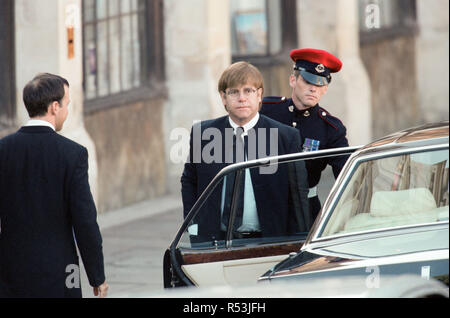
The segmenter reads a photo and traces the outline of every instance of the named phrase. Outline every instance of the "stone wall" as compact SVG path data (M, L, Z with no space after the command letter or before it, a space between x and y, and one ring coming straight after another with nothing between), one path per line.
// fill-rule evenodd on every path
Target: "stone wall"
M426 122L441 121L439 120L449 119L449 32L449 0L429 0L427 1L417 1L418 11L418 21L420 25L420 32L416 42L416 58L418 77L418 98L421 114Z
M274 65L268 66L254 64L256 65L263 75L265 88L264 96L284 96L288 98L291 97L292 91L289 85L289 77L292 73L292 69L293 63L290 58L288 53L285 57L286 62Z
M85 126L95 144L97 154L98 174L98 212L104 212L163 195L166 190L165 176L166 172L164 145L166 141L162 131L162 117L164 100L158 99L130 104L93 113L85 116Z
M396 131L418 125L424 121L424 116L420 112L418 106L417 83L416 79L417 75L415 64L415 36L400 36L393 39L388 39L371 43L365 44L361 47L361 53L362 59L369 75L372 93L372 129L374 138L378 138Z
M169 140L171 133L178 129L189 131L194 121L203 120L222 116L226 114L217 89L218 81L222 73L230 64L231 60L229 8L229 0L192 0L188 1L164 0L166 77L168 93L168 99L164 107L164 134L166 138L166 154L168 189L174 193L180 193L180 179L183 169L183 164L172 160L169 155L173 146L180 142L180 140ZM184 138L185 147L189 147L189 138Z

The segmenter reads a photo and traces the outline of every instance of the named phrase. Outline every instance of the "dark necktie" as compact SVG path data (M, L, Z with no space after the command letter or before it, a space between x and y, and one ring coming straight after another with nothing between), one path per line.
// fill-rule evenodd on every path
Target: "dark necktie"
M245 130L241 127L237 127L236 130L236 162L241 162L245 161L245 146L242 135L244 131Z
M231 209L231 199L235 180L236 172L234 172L227 175L226 179L225 198L223 215L222 220L223 225L227 228ZM242 224L243 208L243 201L245 182L245 171L243 171L241 175L241 181L239 186L239 190L237 194L238 198L237 205L236 219L234 223L234 229L238 228ZM240 162L245 161L245 143L243 140L242 135L245 130L241 127L236 128L235 143L235 162Z

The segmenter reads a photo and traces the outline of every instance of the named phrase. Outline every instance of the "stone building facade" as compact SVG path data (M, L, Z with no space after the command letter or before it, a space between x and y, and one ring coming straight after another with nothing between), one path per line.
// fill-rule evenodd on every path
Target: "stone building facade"
M70 115L62 134L86 146L90 155L90 183L101 213L180 190L180 179L189 131L194 121L225 115L217 89L217 82L223 70L234 61L247 60L260 68L265 79L265 95L290 96L288 77L293 67L288 55L290 50L300 47L313 47L328 50L338 56L345 63L342 71L335 75L322 104L327 110L341 118L347 127L351 145L363 144L394 131L427 122L449 119L448 68L448 0L245 0L14 0L1 0L0 8L0 137L14 131L28 119L22 103L21 92L26 82L39 72L52 72L66 77L71 84Z

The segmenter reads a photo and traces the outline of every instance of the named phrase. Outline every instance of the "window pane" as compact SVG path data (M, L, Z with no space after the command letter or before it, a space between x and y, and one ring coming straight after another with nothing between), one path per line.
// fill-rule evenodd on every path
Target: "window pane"
M401 0L359 0L359 15L360 31L373 31L379 29L385 29L408 24L409 20L414 20L414 14L411 8L413 5L413 1L407 2L406 6L402 7L402 3L405 4L405 2Z
M120 91L120 47L119 24L119 19L111 19L109 26L109 44L110 48L109 53L110 62L109 60L110 74L110 93L112 94L116 93Z
M399 24L398 15L398 0L393 0L395 1L389 0L390 1L384 0L380 0L380 5L381 11L383 14L381 16L381 26L383 27L387 27L394 26Z
M268 31L266 11L266 0L251 0L243 2L236 0L231 0L230 6L231 10L232 38L232 51L233 55L263 55L267 54L268 42Z
M139 33L138 16L137 14L133 14L132 19L132 30L133 28L132 36L132 40L133 64L133 86L137 88L140 84L140 48Z
M96 6L97 14L97 19L103 19L107 17L107 0L96 0L97 8Z
M121 56L122 74L121 78L122 84L122 89L127 90L132 88L133 78L133 51L131 33L131 17L127 15L121 18Z
M7 1L3 0L0 3L0 48L2 48L0 51L0 128L1 131L3 124L7 125L11 124L15 113L15 86L13 78L14 76L14 51L13 47L14 41L14 25L13 21L14 11L14 4L12 0Z
M95 18L95 0L85 0L84 3L84 9L83 13L84 21L86 22L90 22L94 20Z
M108 2L109 8L109 17L113 17L118 15L119 13L119 4L118 0L109 0L109 4Z
M97 71L96 54L95 37L94 30L95 30L93 25L88 25L85 27L84 38L85 43L84 47L84 51L85 67L84 73L85 81L85 97L88 99L96 97L96 81Z
M282 47L282 41L281 18L281 8L279 0L269 0L268 3L268 8L269 30L269 39L270 37L269 46L270 54L276 54L280 52Z
M121 12L122 14L129 13L130 11L130 9L131 5L130 0L120 0L121 8Z
M131 9L133 12L138 10L138 0L131 0Z
M98 97L108 95L109 93L108 85L109 81L108 44L107 46L107 22L99 22L97 30L97 59L98 81Z

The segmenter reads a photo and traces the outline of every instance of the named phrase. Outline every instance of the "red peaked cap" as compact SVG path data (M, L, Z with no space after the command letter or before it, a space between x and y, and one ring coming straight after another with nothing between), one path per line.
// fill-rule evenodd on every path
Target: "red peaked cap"
M293 61L296 62L299 60L304 60L315 63L319 64L323 64L324 66L328 68L331 73L339 72L342 67L342 63L337 57L330 53L326 51L318 49L305 48L303 49L295 49L290 52L290 56Z

